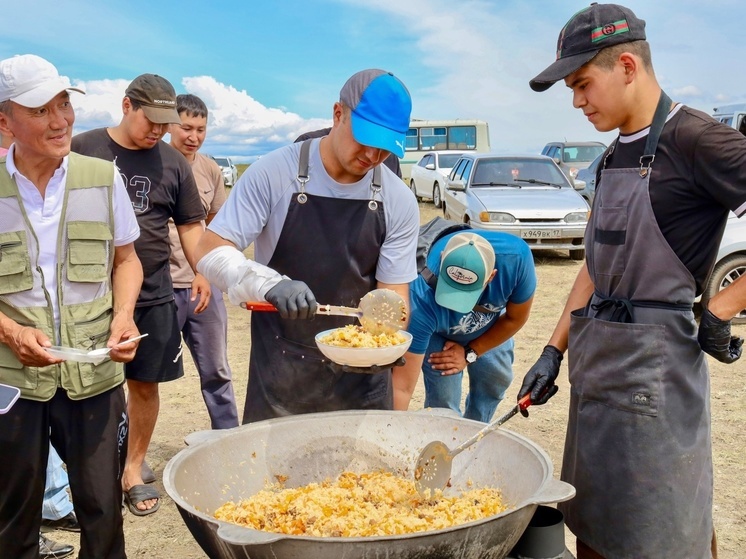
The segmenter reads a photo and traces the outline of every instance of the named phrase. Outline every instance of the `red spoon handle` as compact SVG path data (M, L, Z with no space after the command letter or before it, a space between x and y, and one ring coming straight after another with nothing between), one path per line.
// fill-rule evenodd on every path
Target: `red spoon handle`
M247 310L253 311L257 311L276 312L277 310L275 306L269 303L265 302L258 302L255 301L251 302L245 302L240 305Z

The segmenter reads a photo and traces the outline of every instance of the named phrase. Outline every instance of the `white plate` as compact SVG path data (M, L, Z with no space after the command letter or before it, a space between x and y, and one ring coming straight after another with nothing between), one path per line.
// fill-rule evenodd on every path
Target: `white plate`
M109 357L106 355L92 355L86 350L75 348L59 346L53 346L44 349L54 357L66 360L80 362L99 364Z

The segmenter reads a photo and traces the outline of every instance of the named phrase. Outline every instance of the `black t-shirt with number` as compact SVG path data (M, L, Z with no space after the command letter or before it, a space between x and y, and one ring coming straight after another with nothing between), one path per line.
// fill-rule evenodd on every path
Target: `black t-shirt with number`
M144 279L136 306L149 306L173 300L173 290L169 267L170 250L168 220L172 217L178 226L203 220L206 216L190 166L181 153L163 141L159 142L151 149L132 150L122 147L111 139L106 128L93 130L74 136L72 142L72 150L79 153L115 162L125 184L140 227L140 236L135 242L135 249L143 267Z
M744 213L746 208L746 138L736 130L716 121L704 113L685 106L676 106L661 135L653 164L649 188L651 203L659 228L675 253L692 274L696 282L697 293L701 293L706 279L714 264L729 210ZM606 168L639 168L647 136L648 128L637 133L620 137L607 161ZM603 186L599 171L597 193Z

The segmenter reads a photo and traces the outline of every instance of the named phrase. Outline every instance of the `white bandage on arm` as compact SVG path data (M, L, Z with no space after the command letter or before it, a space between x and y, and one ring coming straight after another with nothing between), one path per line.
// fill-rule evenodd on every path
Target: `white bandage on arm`
M197 271L218 287L222 292L227 293L231 304L238 305L246 301L264 301L266 293L280 281L284 279L289 279L268 267L246 258L239 250L231 246L221 246L214 249L200 259L197 265Z

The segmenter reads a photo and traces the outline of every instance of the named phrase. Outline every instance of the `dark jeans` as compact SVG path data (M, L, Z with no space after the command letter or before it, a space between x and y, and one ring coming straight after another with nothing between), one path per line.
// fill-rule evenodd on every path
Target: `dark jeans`
M39 559L38 547L46 471L50 440L67 466L76 512L81 528L81 541L79 559L122 559L126 557L121 509L122 495L120 478L124 456L119 451L126 447L127 422L124 391L121 386L99 395L78 401L70 400L64 390L59 389L53 398L45 403L20 398L8 413L0 416L0 530L0 556L17 559Z

